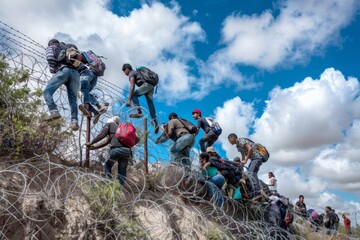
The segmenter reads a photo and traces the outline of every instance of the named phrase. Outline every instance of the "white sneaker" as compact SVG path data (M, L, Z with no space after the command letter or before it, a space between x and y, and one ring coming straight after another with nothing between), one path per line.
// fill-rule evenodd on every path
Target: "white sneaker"
M99 109L99 113L102 114L106 112L108 108L109 107L101 104L100 104L98 108Z

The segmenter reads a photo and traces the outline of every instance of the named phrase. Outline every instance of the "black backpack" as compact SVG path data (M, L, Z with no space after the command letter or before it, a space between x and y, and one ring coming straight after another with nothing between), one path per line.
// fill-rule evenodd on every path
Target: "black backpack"
M69 66L72 66L78 68L81 63L81 61L79 59L81 55L81 54L76 45L72 44L68 44L61 42L59 46L61 50L59 53L58 57L58 61L63 63Z
M159 80L158 74L154 72L148 68L143 66L140 66L136 68L136 70L141 76L144 81L154 86L156 86L158 84Z
M178 118L178 119L184 126L187 131L191 134L195 134L197 132L197 128L194 124L187 120L183 118Z

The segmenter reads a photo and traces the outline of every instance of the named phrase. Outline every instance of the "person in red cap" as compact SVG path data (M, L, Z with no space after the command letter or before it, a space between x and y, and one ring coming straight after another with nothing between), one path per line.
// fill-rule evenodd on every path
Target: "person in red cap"
M199 142L201 150L201 152L206 152L206 149L214 144L214 142L218 139L218 135L217 135L212 131L210 126L207 120L203 117L202 118L201 111L198 109L196 109L192 111L192 116L194 119L198 121L197 126L197 131L195 134L196 136L199 132L200 128L202 128L203 129L205 134L204 134L203 138L201 138Z

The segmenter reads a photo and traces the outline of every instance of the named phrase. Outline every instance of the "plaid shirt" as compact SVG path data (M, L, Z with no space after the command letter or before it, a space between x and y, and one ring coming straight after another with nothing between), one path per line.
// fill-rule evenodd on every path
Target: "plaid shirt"
M250 159L262 159L262 157L259 152L257 145L252 141L248 139L244 138L239 138L237 141L236 145L238 152L243 153L246 157L248 153L248 149L245 146L246 143L252 147L252 154L250 155Z

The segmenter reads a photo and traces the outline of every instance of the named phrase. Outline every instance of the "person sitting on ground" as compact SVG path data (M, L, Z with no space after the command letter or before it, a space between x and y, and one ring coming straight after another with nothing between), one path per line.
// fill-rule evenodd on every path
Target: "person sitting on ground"
M299 195L298 200L295 205L296 207L297 212L304 218L307 218L308 217L307 213L306 204L304 202L304 197L303 195Z
M159 130L158 123L156 119L156 112L153 100L154 89L153 85L145 81L137 71L133 70L131 65L127 63L122 65L122 70L125 75L129 77L130 85L130 90L128 99L126 103L127 107L131 106L131 100L137 107L137 113L131 114L130 115L131 118L142 118L143 116L142 110L140 105L139 98L140 96L145 95L151 118L155 128L155 134L157 134ZM138 87L135 91L135 84Z
M262 164L262 157L255 143L246 138L238 138L236 134L232 133L228 135L228 141L229 141L231 145L236 145L238 152L240 152L242 156L242 160L241 163L244 167L247 163L249 159L251 161L250 162L248 170L248 174L251 182L252 188L252 197L255 197L261 193L260 183L257 174Z
M169 113L169 121L167 125L167 130L165 130L163 134L156 139L155 143L157 144L165 141L168 139L174 140L174 143L170 150L170 157L172 163L180 163L184 166L186 170L191 170L190 151L194 144L195 139L194 135L189 133L189 132L185 126L178 118L177 113Z
M124 185L126 179L128 162L131 160L131 154L132 156L131 148L126 147L122 144L120 142L116 136L115 138L115 133L120 123L119 119L117 116L110 118L103 128L100 134L95 137L91 142L87 142L86 145L92 150L98 149L103 147L109 144L111 145L108 157L105 162L104 171L106 177L112 180L112 175L111 170L116 161L118 164L118 179L121 185ZM105 138L108 138L104 142L96 146L92 146L96 143L100 141ZM136 143L137 143L141 140L137 136Z
M344 214L342 214L343 220L344 220L344 224L346 232L346 233L349 237L352 233L351 232L351 220Z
M272 173L274 172L270 172L268 173L269 179L269 184L266 185L268 185L271 192L273 194L277 192L277 179L276 179L274 174Z
M218 139L218 135L217 135L212 131L208 122L201 114L201 111L197 109L196 109L192 111L192 117L199 122L197 122L197 132L194 134L196 135L199 133L200 129L203 129L204 133L205 133L203 137L201 138L199 142L201 150L201 152L205 152L208 147L212 146L217 139Z
M82 52L82 60L83 66L79 69L77 70L80 72L80 76L81 90L83 97L83 103L85 104L79 105L79 108L86 117L91 117L91 113L95 114L94 115L93 124L97 123L99 119L101 114L105 113L107 109L107 106L105 105L100 104L95 97L91 92L95 87L97 83L98 79L98 77L95 73L91 68L90 68L88 60L87 62L86 52ZM99 111L96 110L93 106L94 105L97 107Z
M53 96L57 89L64 85L66 86L70 107L71 115L71 129L76 132L79 128L78 121L77 94L79 87L79 73L76 68L75 65L67 61L65 56L64 49L60 46L60 42L56 39L52 39L48 42L48 46L46 50L46 58L49 65L50 72L54 74L46 86L43 92L44 98L49 110L50 114L46 119L46 121L50 121L61 118L59 111L55 102ZM77 56L74 56L74 62L77 61L80 63L81 55ZM72 47L76 45L71 44Z
M202 153L199 155L199 159L201 167L202 173L205 177L207 181L206 183L207 191L211 199L214 196L218 207L221 207L223 203L223 196L221 190L225 182L225 178L224 177L219 171L216 167L212 166L209 161L209 157L210 157L208 153Z

